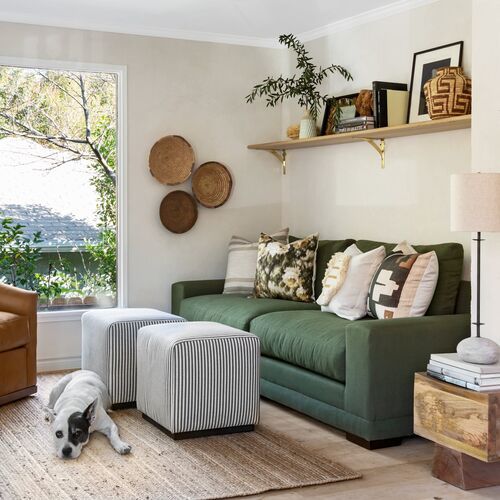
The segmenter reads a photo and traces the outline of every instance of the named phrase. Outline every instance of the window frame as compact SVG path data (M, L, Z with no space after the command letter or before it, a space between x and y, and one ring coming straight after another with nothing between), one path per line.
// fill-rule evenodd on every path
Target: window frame
M117 303L117 307L128 307L128 289L127 284L128 270L126 250L127 246L127 121L127 67L123 65L116 65L30 58L0 56L0 66L7 66L31 69L40 69L60 71L90 72L97 73L101 72L115 74L117 78L117 98L116 102L117 112ZM39 311L37 315L40 323L56 321L75 321L80 319L85 310L65 310L61 311Z

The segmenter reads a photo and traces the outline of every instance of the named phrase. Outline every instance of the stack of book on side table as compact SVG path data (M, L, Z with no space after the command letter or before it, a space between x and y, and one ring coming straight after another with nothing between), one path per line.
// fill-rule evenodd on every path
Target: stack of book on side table
M432 354L429 362L427 366L427 371L428 375L449 383L469 389L480 392L500 390L500 362L489 365L475 364L461 361L456 353L450 353L448 354Z
M336 133L341 133L357 131L362 130L372 129L375 127L374 122L374 116L360 116L353 118L340 120L338 124L333 131Z

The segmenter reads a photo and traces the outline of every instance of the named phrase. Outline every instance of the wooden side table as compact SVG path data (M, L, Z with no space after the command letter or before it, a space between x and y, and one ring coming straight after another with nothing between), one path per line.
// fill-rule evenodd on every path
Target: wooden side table
M436 477L465 490L500 485L500 391L477 392L437 380L423 373L417 373L415 377L414 392L414 433L436 442L432 473Z

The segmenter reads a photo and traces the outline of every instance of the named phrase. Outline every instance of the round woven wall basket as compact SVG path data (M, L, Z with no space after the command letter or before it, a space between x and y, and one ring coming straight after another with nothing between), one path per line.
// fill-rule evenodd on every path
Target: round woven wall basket
M149 162L149 167L152 175L162 184L175 185L185 182L191 175L193 168L195 159L194 152L191 146L183 137L175 135L170 135L163 138L156 142L150 151Z
M189 231L194 225L198 216L198 211L196 201L188 192L177 190L168 194L161 202L159 213L162 224L171 232L179 234Z
M197 201L202 205L208 208L216 208L224 204L229 197L232 189L232 179L231 175L226 167L220 163L212 161L203 164L193 173L192 182L193 193Z

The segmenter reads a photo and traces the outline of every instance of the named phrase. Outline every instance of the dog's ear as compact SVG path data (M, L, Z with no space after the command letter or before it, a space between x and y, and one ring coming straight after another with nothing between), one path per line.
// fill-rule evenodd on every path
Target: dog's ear
M45 420L51 423L53 422L56 416L56 412L51 408L47 407L44 407L44 411L45 415L44 416Z
M84 418L89 422L89 425L92 425L95 420L96 416L96 411L98 399L96 399L91 403L90 403L83 413Z

